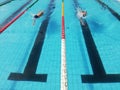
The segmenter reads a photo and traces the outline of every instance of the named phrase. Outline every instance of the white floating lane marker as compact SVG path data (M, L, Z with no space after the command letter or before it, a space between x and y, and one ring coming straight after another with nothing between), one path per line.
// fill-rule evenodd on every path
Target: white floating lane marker
M67 82L68 84L67 79L67 74L66 61L66 50L65 46L66 48L65 41L65 34L64 21L64 4L62 1L62 33L61 46L61 90L68 90L68 86Z

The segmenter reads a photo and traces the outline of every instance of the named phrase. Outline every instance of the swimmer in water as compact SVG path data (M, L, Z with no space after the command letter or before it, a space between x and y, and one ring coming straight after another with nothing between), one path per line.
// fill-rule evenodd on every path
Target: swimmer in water
M43 11L40 11L38 14L34 15L33 24L34 25L36 21L36 19L41 17L44 13Z
M87 14L87 12L82 10L78 8L77 11L77 16L80 21L82 25L85 25L83 21L84 17L85 18Z

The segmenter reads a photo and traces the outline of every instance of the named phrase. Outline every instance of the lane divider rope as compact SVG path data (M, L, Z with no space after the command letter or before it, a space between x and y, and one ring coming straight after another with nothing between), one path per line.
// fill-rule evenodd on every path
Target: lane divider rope
M0 29L0 33L1 33L6 29L13 23L21 16L29 9L36 3L40 0L37 0L29 6L23 11L14 18L8 23Z
M65 28L64 15L64 3L62 0L62 34L61 38L62 36L61 43L61 90L68 90L68 85L67 82L68 84L67 79L67 74L66 61L66 51L65 38Z
M6 5L7 4L15 0L7 0L5 1L0 3L0 6Z

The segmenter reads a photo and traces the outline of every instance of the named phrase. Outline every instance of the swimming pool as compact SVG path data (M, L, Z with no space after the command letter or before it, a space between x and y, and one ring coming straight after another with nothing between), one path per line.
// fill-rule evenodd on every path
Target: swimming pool
M120 41L119 37L120 29L119 23L120 23L119 17L120 13L120 3L113 0L102 0L102 4L97 0L91 0L87 1L83 0L69 0L69 2L66 0L43 0L45 1L37 0L26 0L22 1L14 0L9 3L0 6L0 23L0 29L13 20L14 21L7 26L0 34L0 65L1 63L0 70L0 90L61 90L120 90L120 71L119 66L120 60L119 62L120 54L119 52L120 48ZM87 11L86 24L85 26L82 26L76 16L76 7L80 7ZM37 13L41 10L44 10L45 12L43 16L36 21L35 25L32 25L33 20L31 15ZM0 3L6 2L8 0L2 0ZM63 75L66 78L62 78ZM67 89L63 89L64 86ZM63 66L63 70L61 70ZM26 11L23 13L21 12Z

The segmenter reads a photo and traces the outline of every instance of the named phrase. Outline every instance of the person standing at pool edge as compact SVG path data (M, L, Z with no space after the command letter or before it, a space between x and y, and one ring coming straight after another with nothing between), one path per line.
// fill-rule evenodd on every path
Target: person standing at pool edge
M33 24L34 25L36 21L36 19L41 17L44 13L44 11L40 11L39 13L34 15Z

